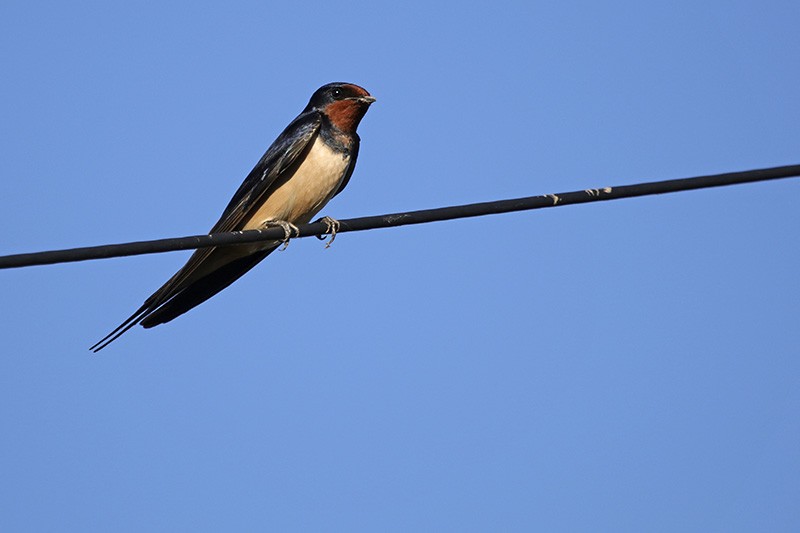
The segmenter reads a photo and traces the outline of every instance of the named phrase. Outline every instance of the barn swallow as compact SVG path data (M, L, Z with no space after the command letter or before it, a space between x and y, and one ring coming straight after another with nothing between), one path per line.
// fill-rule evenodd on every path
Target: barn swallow
M330 200L345 188L354 170L361 140L355 130L375 99L364 88L348 83L329 83L315 91L307 106L274 141L238 189L210 233L218 233L281 226L286 234L284 241L271 241L223 247L197 249L184 266L144 302L134 314L90 349L96 353L137 324L150 328L170 321L209 299L242 276L288 239L296 224L308 223Z

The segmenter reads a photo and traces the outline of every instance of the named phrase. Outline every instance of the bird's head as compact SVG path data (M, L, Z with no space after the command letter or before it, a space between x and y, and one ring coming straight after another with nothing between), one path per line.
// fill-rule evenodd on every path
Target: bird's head
M356 84L336 82L324 85L313 94L305 111L318 110L327 116L333 126L345 133L355 133L357 126L367 111L369 107L375 100L366 90Z

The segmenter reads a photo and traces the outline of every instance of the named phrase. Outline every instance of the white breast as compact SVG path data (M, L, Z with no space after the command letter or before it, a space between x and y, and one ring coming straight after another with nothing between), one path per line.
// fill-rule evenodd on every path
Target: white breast
M252 229L260 227L267 220L282 220L297 224L307 223L324 207L339 187L349 164L349 156L330 149L318 135L313 141L313 145L302 163L293 175L273 191L256 213L245 225L242 229Z

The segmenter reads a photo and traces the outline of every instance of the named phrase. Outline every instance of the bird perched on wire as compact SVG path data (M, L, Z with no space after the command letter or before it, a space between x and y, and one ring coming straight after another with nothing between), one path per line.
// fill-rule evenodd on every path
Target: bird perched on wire
M184 266L144 302L134 314L90 349L97 352L137 324L150 328L170 321L212 297L246 273L283 243L287 243L292 231L298 233L295 225L307 223L336 195L345 188L354 170L360 143L356 128L375 99L363 88L351 83L329 83L315 91L307 106L276 139L243 182L209 233L219 233L279 226L285 230L284 241L271 241L196 250ZM335 235L337 222L325 216L331 234Z

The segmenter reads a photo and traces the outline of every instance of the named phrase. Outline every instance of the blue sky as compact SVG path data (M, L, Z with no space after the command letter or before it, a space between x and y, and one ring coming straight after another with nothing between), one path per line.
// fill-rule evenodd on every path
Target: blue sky
M4 531L797 531L800 526L800 255L798 247L798 179L343 235L328 251L315 239L297 240L218 296L173 323L146 331L137 327L96 357L86 349L126 317L185 261L188 252L3 271L0 316L4 353L0 361L0 528ZM353 181L323 212L341 218L798 163L800 132L798 2L677 2L441 3L170 3L4 2L0 7L0 142L2 254L204 233L212 226L245 175L318 86L331 81L358 82L378 98L361 125L362 149Z

